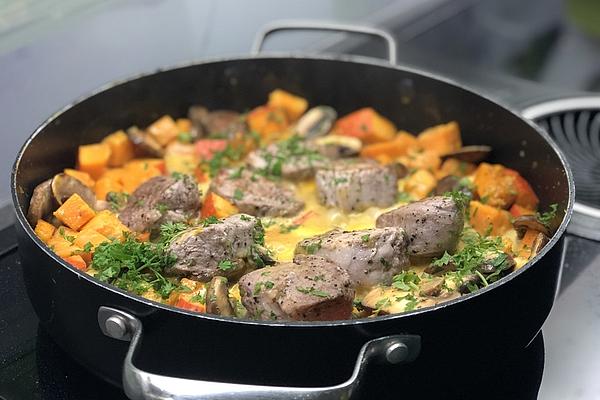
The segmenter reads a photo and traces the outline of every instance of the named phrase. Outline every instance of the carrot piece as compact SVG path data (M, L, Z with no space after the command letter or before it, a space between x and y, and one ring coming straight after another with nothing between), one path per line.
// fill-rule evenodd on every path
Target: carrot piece
M512 228L511 217L510 212L476 201L471 201L469 210L470 216L469 221L471 226L479 233L483 235L488 233L497 236L501 235Z
M534 210L538 208L539 203L539 199L531 186L517 171L507 168L506 169L506 174L514 177L515 179L514 185L517 193L516 196L515 203L528 209Z
M280 89L276 89L269 94L267 106L275 108L279 108L283 110L290 121L295 121L308 109L308 101L305 99Z
M406 155L409 151L417 146L417 138L408 132L400 131L392 140L388 141L369 144L363 147L360 153L361 157L377 159L378 156L384 155L394 159L398 157Z
M409 177L407 179L404 186L404 191L410 194L412 198L417 199L421 199L425 197L436 187L437 181L431 172L430 172L425 169L419 169Z
M87 270L87 265L85 261L82 257L81 255L74 255L66 257L62 257L64 260L76 268L83 271Z
M230 202L222 197L212 192L207 193L207 194L202 207L201 216L202 218L206 218L212 216L219 218L224 218L239 212L238 208Z
M65 174L77 179L78 180L85 185L91 188L93 188L95 184L95 182L88 173L85 172L67 168L63 171Z
M101 211L84 226L82 230L91 229L110 239L119 239L123 238L123 232L129 232L129 230L125 225L123 225L115 214L107 210Z
M392 140L397 130L393 123L379 114L373 108L367 107L353 112L339 119L335 124L334 129L337 134L355 137L359 138L362 142L367 144Z
M173 118L167 115L163 116L154 122L147 128L147 132L163 147L176 138L180 132L180 130Z
M48 243L52 237L56 229L53 225L39 218L36 225L34 230L36 234L44 243Z
M225 150L228 144L228 141L224 139L203 139L196 141L194 149L196 155L197 155L203 160L208 160L212 159L215 153Z
M514 203L517 196L517 192L515 182L515 177L506 173L507 169L503 166L499 164L495 164L481 163L475 172L474 183L476 190L483 203L496 207L505 209L510 207Z
M459 126L455 121L453 121L446 124L442 124L428 128L420 133L417 138L419 145L423 148L440 156L460 149L462 146L461 136Z
M66 225L75 230L77 230L90 220L95 216L95 211L77 194L73 194L52 214Z
M517 204L513 204L509 211L514 218L524 215L532 215L536 213L532 210L528 209Z
M271 140L277 137L277 135L283 132L287 129L289 124L287 115L283 109L267 106L259 106L251 111L247 116L247 122L251 131L257 132L263 139Z
M118 131L114 132L103 139L102 143L107 144L110 148L111 152L108 164L111 167L119 167L123 165L128 161L134 158L134 145L129 139L127 135L122 129Z
M205 305L198 302L194 302L190 301L187 297L180 294L180 295L175 304L176 307L188 310L202 313L206 312L206 308Z
M96 144L92 144L79 146L78 151L78 169L89 174L94 179L98 179L103 173L106 170L111 153L110 146L105 143L98 143Z

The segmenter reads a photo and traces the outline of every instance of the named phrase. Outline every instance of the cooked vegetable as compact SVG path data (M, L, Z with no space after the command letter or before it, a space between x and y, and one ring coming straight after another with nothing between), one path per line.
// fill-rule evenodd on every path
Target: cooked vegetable
M53 215L66 225L75 230L77 230L89 221L96 215L94 211L78 194L74 194L66 200L53 214Z
M99 143L93 144L79 146L78 155L78 169L89 174L93 179L97 179L104 173L108 166L108 164L111 154L110 145L103 143Z
M539 211L539 200L531 185L517 172L504 165L482 162L492 150L489 146L463 146L458 123L450 122L426 129L416 136L396 129L393 123L368 106L336 119L338 113L329 106L310 107L307 100L279 89L270 94L267 103L242 114L232 110L212 110L200 105L190 106L187 119L165 115L147 126L109 133L101 142L78 147L77 169L66 169L34 189L27 217L39 237L60 258L96 278L152 300L194 312L261 320L294 320L307 321L358 318L405 312L444 303L497 281L539 253L557 226L562 205L553 204Z
M308 103L306 99L294 95L281 89L277 89L272 92L269 95L267 104L269 107L283 109L289 121L294 121L304 114L308 107Z
M334 130L337 134L355 137L359 139L365 144L391 140L394 136L397 130L393 123L377 113L374 109L367 107L351 113L339 119L335 125Z

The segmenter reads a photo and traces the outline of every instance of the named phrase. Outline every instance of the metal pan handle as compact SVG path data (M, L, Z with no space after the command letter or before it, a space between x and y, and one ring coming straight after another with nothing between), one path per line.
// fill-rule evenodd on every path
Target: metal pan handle
M269 400L282 399L286 400L335 399L349 399L357 390L365 369L370 362L397 364L407 363L415 360L420 352L420 337L412 335L393 335L371 340L361 348L351 377L341 384L327 387L292 387L264 386L205 381L165 376L144 371L133 364L133 359L139 350L143 331L141 321L130 314L114 308L101 306L98 312L98 322L103 333L109 337L131 342L123 364L123 387L127 396L133 400L152 399L195 400Z
M388 49L388 60L390 64L396 64L397 45L395 40L390 33L380 29L369 27L344 24L322 21L300 20L282 20L280 21L275 21L262 27L260 31L256 34L251 50L252 54L256 55L260 53L264 44L265 39L270 35L278 31L289 30L305 30L328 31L362 34L379 37L387 43Z

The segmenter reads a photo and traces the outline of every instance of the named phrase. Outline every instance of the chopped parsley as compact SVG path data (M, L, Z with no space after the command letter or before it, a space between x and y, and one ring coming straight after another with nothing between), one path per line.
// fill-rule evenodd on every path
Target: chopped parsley
M318 297L322 297L325 298L330 296L331 295L323 291L317 289L313 287L307 288L309 287L296 287L297 290L302 293Z
M211 178L216 176L222 168L232 164L232 163L241 159L242 153L241 149L232 147L231 145L227 145L225 149L221 151L215 152L212 157L208 162L208 171Z
M301 247L303 247L307 254L311 255L315 254L321 249L322 245L322 241L320 239L319 241L310 243Z
M169 209L169 208L166 204L160 203L158 203L155 208L162 214L165 214Z
M235 266L235 265L232 261L228 260L224 260L220 261L217 267L222 271L228 271L234 268Z
M58 231L60 236L64 239L72 244L73 244L76 238L74 237L76 236L67 235L65 231L64 227L60 227Z
M168 222L161 225L159 229L160 235L160 242L165 243L170 243L175 236L187 229L188 229L188 225L184 223L180 222Z
M539 214L541 213L536 213L536 216L539 221L543 224L547 226L549 226L556 217L557 213L558 204L554 203L549 206L550 210L546 212Z
M115 240L99 244L96 248L92 260L92 267L96 272L95 277L102 281L113 284L118 287L141 294L152 288L163 298L167 298L179 285L163 276L163 270L174 264L176 258L168 252L165 244L161 241L157 243L137 241L131 233L125 233L123 241Z
M456 204L459 210L465 210L471 199L469 195L464 192L460 190L454 190L449 192L445 192L444 195L446 197L452 198Z
M171 176L176 180L184 180L186 175L180 172L172 172Z
M366 234L361 236L361 239L363 243L368 243L370 239L370 234Z
M233 199L237 201L239 201L243 199L244 197L244 193L241 189L237 188L236 188L233 195Z
M397 202L404 202L408 203L412 201L413 200L409 193L405 192L398 192L396 199Z
M178 141L182 143L187 144L192 143L193 139L192 135L188 132L180 132L177 137Z
M213 224L217 224L221 222L216 216L212 215L205 218L201 221L201 225L204 227L206 227Z
M335 185L338 185L343 183L347 183L348 181L348 179L344 177L340 177L342 178L335 178L333 182L334 182Z
M309 164L314 161L324 159L322 155L315 150L308 147L300 136L294 135L288 139L281 141L270 147L261 151L260 155L263 157L267 164L264 168L258 170L257 173L271 179L279 179L282 175L282 169L284 164L300 158L306 158Z
M239 167L229 174L228 179L232 180L239 179L242 177L242 173L244 169L244 166L241 166Z
M392 279L392 287L400 290L407 291L412 291L418 289L418 285L421 280L417 274L413 271L405 271L401 273L396 275Z
M278 227L280 227L280 233L285 234L289 233L294 230L300 227L300 224L282 224Z
M120 210L126 205L129 198L129 194L124 192L108 192L106 196L106 200L108 201L110 209L115 212Z

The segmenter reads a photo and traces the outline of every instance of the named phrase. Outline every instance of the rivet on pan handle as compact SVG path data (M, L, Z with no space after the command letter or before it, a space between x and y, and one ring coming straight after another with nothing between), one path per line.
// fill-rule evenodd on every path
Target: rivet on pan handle
M333 31L349 33L363 34L372 36L376 36L382 39L387 43L388 49L388 62L393 65L396 63L397 45L395 40L392 35L385 31L380 29L369 27L335 23L324 21L298 20L282 20L273 22L264 26L256 35L251 49L251 53L256 55L260 53L264 44L265 39L274 32L286 30L305 30L328 31Z
M130 314L114 308L101 306L98 312L99 327L106 336L131 342L123 364L123 387L127 396L134 400L150 399L197 400L270 400L281 399L285 400L336 399L350 399L357 391L362 377L369 363L374 362L393 364L401 364L413 361L419 356L421 342L419 336L411 335L393 335L371 340L364 345L359 352L353 372L349 379L338 385L326 387L295 387L265 386L196 380L165 376L144 371L133 365L133 359L139 349L143 331L141 321Z

